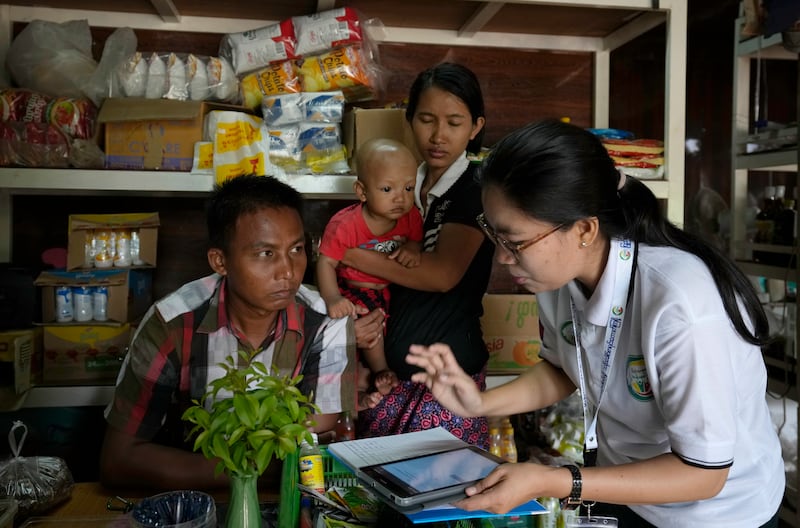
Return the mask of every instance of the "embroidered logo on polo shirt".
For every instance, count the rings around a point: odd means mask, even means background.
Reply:
[[[575,346],[576,342],[574,332],[574,327],[572,321],[568,321],[563,323],[560,329],[560,333],[562,337],[566,342],[572,346]]]
[[[443,200],[437,207],[434,213],[434,224],[441,224],[444,219],[444,215],[451,204],[452,200]]]
[[[630,259],[632,255],[631,251],[626,249],[622,249],[619,253],[619,257],[622,261],[626,261]]]
[[[628,389],[631,395],[638,401],[649,401],[655,399],[647,376],[646,368],[643,356],[628,356],[626,363],[626,380]]]
[[[611,310],[612,314],[616,316],[620,316],[623,312],[623,307],[621,306],[613,306]]]

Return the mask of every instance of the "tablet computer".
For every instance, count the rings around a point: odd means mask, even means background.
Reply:
[[[443,504],[459,500],[465,497],[464,489],[485,477],[500,464],[507,462],[471,444],[457,449],[367,466],[360,468],[359,475],[367,487],[373,490],[397,509],[406,513],[422,510],[427,507]]]

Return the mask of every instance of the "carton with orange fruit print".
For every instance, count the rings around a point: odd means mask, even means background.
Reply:
[[[531,294],[485,294],[483,300],[484,314],[481,321],[485,342],[489,353],[488,369],[490,374],[520,373],[539,361],[540,338],[537,306],[535,296]]]

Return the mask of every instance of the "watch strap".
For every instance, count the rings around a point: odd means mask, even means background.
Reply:
[[[582,476],[579,468],[573,464],[566,464],[561,466],[570,470],[572,477],[572,487],[569,495],[561,500],[561,509],[571,510],[576,508],[581,505],[582,499],[581,500],[582,492]]]

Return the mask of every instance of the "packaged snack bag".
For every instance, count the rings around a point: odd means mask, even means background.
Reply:
[[[190,100],[201,101],[210,97],[211,91],[209,87],[209,82],[206,64],[200,57],[191,54],[187,57],[186,66],[186,77],[188,80],[188,92]]]
[[[353,45],[331,51],[320,55],[308,57],[297,62],[303,92],[316,92],[336,90],[341,90],[348,102],[370,99],[374,97],[373,86],[373,75],[370,62],[369,52],[358,45]]]
[[[275,127],[298,123],[304,120],[306,114],[305,107],[304,94],[300,93],[285,94],[264,96],[261,107],[265,123],[270,127]]]
[[[183,60],[176,53],[170,53],[167,63],[167,89],[165,95],[167,99],[184,100],[188,99],[188,92],[186,72],[186,66]]]
[[[250,74],[241,79],[240,84],[243,105],[253,110],[261,104],[264,95],[275,95],[300,92],[301,87],[294,61],[285,61],[280,63],[273,64],[256,72]]]
[[[281,22],[252,30],[236,33],[226,34],[220,43],[219,55],[227,59],[231,64],[235,72],[239,76],[265,67],[272,63],[298,58],[295,52],[295,40],[294,27],[291,20],[287,20]]]
[[[148,61],[147,77],[145,87],[145,98],[152,99],[158,99],[163,97],[166,93],[167,79],[167,69],[166,62],[160,57],[158,53],[153,52]]]
[[[123,95],[129,97],[144,97],[146,88],[148,69],[147,61],[142,56],[141,52],[136,52],[126,61],[121,66],[117,74]]]
[[[361,24],[357,13],[353,8],[343,7],[309,15],[293,17],[294,32],[297,40],[295,49],[298,56],[303,56],[317,54],[330,49],[360,42],[363,40]]]

